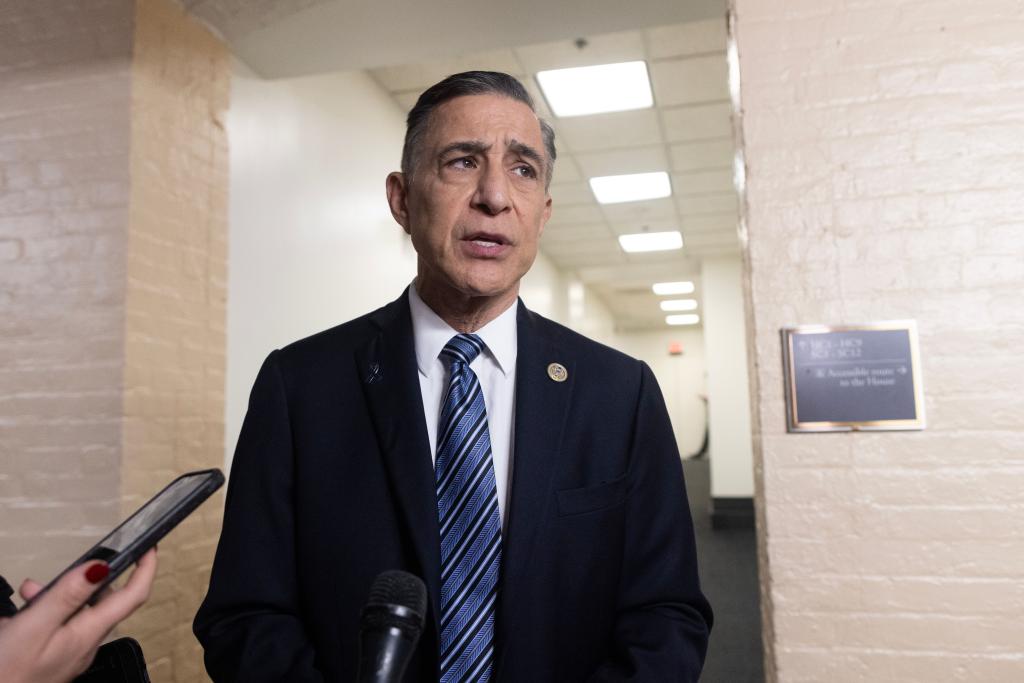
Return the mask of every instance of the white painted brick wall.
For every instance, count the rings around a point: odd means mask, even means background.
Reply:
[[[1018,396],[1024,381],[1024,94],[1024,1],[860,0],[735,0],[748,183],[749,271],[755,350],[759,492],[763,500],[761,549],[771,678],[784,681],[1024,681],[1024,413]],[[787,435],[785,425],[778,329],[792,324],[856,322],[907,318],[919,321],[928,429],[917,433]]]
[[[171,0],[13,0],[0,13],[0,549],[0,571],[16,585],[25,575],[47,580],[179,472],[222,465],[225,351],[227,142],[222,119],[227,106],[229,67],[227,49]],[[119,629],[142,642],[153,681],[191,683],[205,679],[200,651],[189,626],[207,583],[222,510],[218,496],[161,542],[160,572],[149,603]]]
[[[124,261],[129,189],[131,2],[71,2],[15,0],[0,16],[0,548],[0,571],[15,585],[27,575],[46,581],[118,520],[119,506],[124,306]]]

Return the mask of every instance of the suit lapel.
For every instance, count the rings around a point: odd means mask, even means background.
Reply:
[[[570,403],[574,379],[574,358],[550,338],[543,320],[525,308],[520,301],[517,328],[518,343],[516,382],[513,471],[511,481],[512,491],[507,529],[503,542],[502,589],[499,613],[499,637],[504,641],[514,630],[516,622],[516,606],[522,602],[518,599],[535,549],[538,528],[549,515],[557,460],[559,455],[564,424]],[[560,382],[554,381],[549,375],[548,366],[552,363],[559,363],[567,369],[567,380]],[[500,673],[505,650],[501,648],[496,672]]]
[[[436,625],[437,611],[440,601],[439,585],[440,563],[439,536],[434,476],[417,369],[412,325],[407,290],[399,299],[374,313],[372,319],[380,329],[380,333],[356,354],[356,361],[386,468],[399,506],[409,529],[415,555],[420,564]]]

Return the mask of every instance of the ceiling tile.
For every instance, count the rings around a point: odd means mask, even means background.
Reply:
[[[672,174],[673,191],[675,195],[687,195],[715,193],[715,194],[728,192],[733,190],[732,169],[714,170]]]
[[[561,267],[574,269],[588,267],[616,267],[626,262],[625,258],[621,251],[609,251],[598,253],[572,252],[560,252],[556,253],[545,251],[547,255]]]
[[[574,183],[566,183],[554,184],[550,186],[550,194],[553,200],[553,205],[561,207],[562,206],[577,205],[582,204],[593,205],[595,201],[593,194],[587,182],[576,182]]]
[[[552,180],[553,184],[557,184],[582,181],[583,178],[579,171],[574,159],[571,155],[559,155],[556,161]],[[557,137],[556,139],[556,152],[557,150]]]
[[[609,229],[616,235],[637,233],[645,229],[649,232],[660,232],[680,230],[680,222],[674,218],[650,220],[636,220],[634,217],[623,221],[609,222]]]
[[[662,265],[670,263],[683,263],[686,259],[686,255],[690,253],[689,246],[685,243],[683,249],[651,252],[626,253],[627,262],[637,264],[655,264]]]
[[[551,217],[548,224],[550,225],[579,224],[583,223],[594,224],[600,224],[604,222],[604,218],[599,207],[595,203],[591,205],[573,205],[553,208]]]
[[[423,89],[450,73],[472,67],[503,70],[518,75],[537,102],[538,113],[553,124],[560,153],[550,191],[554,210],[540,242],[541,251],[559,268],[575,272],[600,297],[606,297],[618,325],[642,329],[664,328],[664,317],[648,287],[656,280],[691,279],[699,283],[700,260],[706,255],[738,252],[736,229],[738,202],[732,183],[732,123],[726,76],[724,19],[706,21],[591,37],[582,51],[570,40],[445,60],[428,65],[374,70],[373,76],[389,90],[404,112],[411,108]],[[643,110],[553,119],[534,77],[536,70],[648,59],[657,107]],[[656,171],[671,171],[673,194],[670,198],[601,206],[594,198],[587,182],[588,177]],[[685,246],[680,250],[626,255],[617,244],[617,235],[644,230],[654,231],[682,230]],[[635,294],[621,295],[632,286]]]
[[[602,206],[601,210],[608,219],[609,224],[616,225],[633,224],[640,227],[653,221],[662,221],[675,219],[676,215],[675,205],[671,198],[660,199],[607,205]]]
[[[370,74],[387,90],[393,92],[413,90],[421,91],[452,74],[473,69],[499,71],[521,76],[520,66],[513,51],[508,49],[476,53],[434,61],[371,69]]]
[[[551,111],[544,96],[535,79],[532,75],[524,75],[520,80],[529,93],[534,102],[535,108],[539,116],[549,122],[555,128],[558,133],[558,121]]]
[[[614,234],[605,224],[577,224],[555,225],[548,224],[545,229],[541,238],[541,244],[557,243],[562,244],[597,239],[607,239]]]
[[[664,146],[660,145],[637,148],[608,150],[574,155],[584,176],[588,178],[603,176],[661,171],[665,171],[669,168]]]
[[[546,243],[544,246],[546,253],[553,255],[575,254],[586,255],[608,255],[622,252],[615,238],[600,237],[592,239]]]
[[[685,217],[702,214],[713,213],[728,213],[734,216],[738,213],[738,198],[734,191],[716,194],[688,195],[676,194],[675,199],[678,210]]]
[[[725,17],[714,19],[655,27],[644,31],[647,40],[649,57],[653,60],[711,52],[725,53],[727,48],[727,30]]]
[[[686,250],[693,254],[714,253],[732,253],[740,249],[739,240],[735,233],[710,232],[712,233],[698,233],[686,239]]]
[[[633,147],[658,144],[662,142],[656,108],[639,110],[592,115],[559,119],[559,132],[565,145],[575,153],[617,147]]]
[[[731,137],[717,140],[674,144],[670,146],[670,156],[673,171],[682,172],[710,169],[731,168],[733,163],[734,147]]]
[[[584,284],[590,285],[603,283],[618,289],[650,287],[654,282],[685,279],[695,281],[699,292],[700,261],[695,258],[685,258],[681,262],[649,264],[623,263],[620,267],[590,267],[580,270],[577,275]]]
[[[517,48],[515,52],[524,71],[532,76],[539,71],[646,59],[642,33],[638,31],[626,31],[585,37],[587,44],[582,48],[577,47],[575,38]]]
[[[684,104],[725,100],[729,99],[725,53],[721,55],[685,58],[650,63],[656,104],[661,107],[666,107]]]
[[[667,142],[682,142],[713,138],[732,137],[731,106],[729,102],[689,105],[661,110],[661,117]]]
[[[708,214],[686,218],[683,222],[683,228],[684,236],[692,235],[697,233],[718,232],[724,232],[735,235],[737,230],[738,216],[736,213],[721,213],[717,214]]]

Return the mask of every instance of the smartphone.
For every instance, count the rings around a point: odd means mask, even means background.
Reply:
[[[47,591],[62,576],[75,567],[93,560],[103,560],[110,566],[109,574],[89,599],[88,604],[93,604],[105,588],[191,513],[212,494],[223,485],[225,478],[218,468],[187,473],[178,477],[63,571],[21,608],[26,608]]]

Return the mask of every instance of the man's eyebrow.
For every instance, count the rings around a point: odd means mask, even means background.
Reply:
[[[465,154],[480,154],[489,150],[492,146],[480,140],[464,140],[453,142],[443,147],[438,154],[438,158],[443,158],[454,152]],[[543,168],[545,160],[540,152],[527,144],[514,139],[507,145],[510,152],[530,160]]]
[[[545,165],[544,159],[540,152],[531,146],[514,139],[509,143],[509,150],[516,154],[532,161],[542,167]]]
[[[447,145],[440,150],[438,157],[442,158],[454,152],[466,154],[478,154],[487,151],[491,146],[479,140],[468,140],[466,141],[456,141]]]

